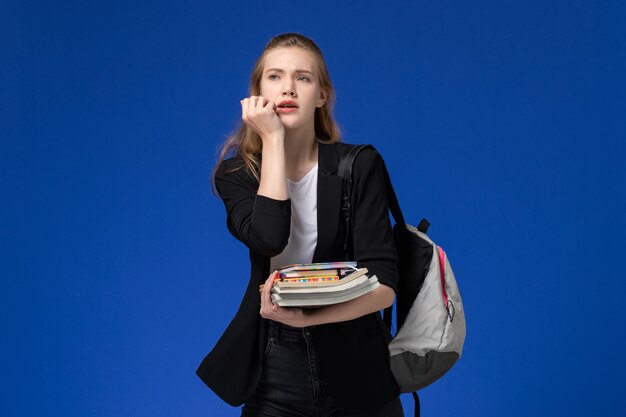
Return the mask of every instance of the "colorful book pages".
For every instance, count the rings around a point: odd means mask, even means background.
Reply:
[[[320,286],[331,287],[335,287],[343,285],[357,278],[362,275],[367,273],[367,268],[360,268],[349,275],[340,279],[327,282],[318,282],[296,283],[284,281],[276,281],[274,288],[280,287],[284,288],[288,287],[295,288],[320,287]]]
[[[336,275],[332,276],[324,276],[310,277],[290,278],[282,280],[277,280],[277,282],[286,283],[311,283],[332,282],[339,281],[339,277]],[[259,286],[259,290],[261,293],[264,287],[264,284]]]
[[[331,292],[335,294],[342,291],[359,286],[369,279],[365,273],[346,283],[338,283],[337,285],[329,286],[283,286],[277,285],[272,288],[272,293],[288,294],[294,294],[301,295],[307,293],[319,294],[324,293],[329,293]]]
[[[288,278],[282,279],[279,281],[284,282],[318,282],[335,281],[339,280],[339,276],[335,275],[324,275],[320,276],[312,276],[302,277]]]
[[[289,285],[302,283],[305,284],[314,284],[321,285],[325,283],[331,283],[337,281],[350,274],[358,270],[356,261],[337,261],[335,262],[309,263],[299,263],[287,265],[282,267],[277,270],[278,274],[276,281]],[[258,286],[261,293],[265,284]]]

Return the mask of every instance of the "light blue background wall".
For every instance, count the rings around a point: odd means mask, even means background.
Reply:
[[[372,143],[386,160],[407,220],[415,224],[423,215],[432,222],[431,234],[449,253],[464,298],[468,335],[461,361],[447,376],[421,392],[423,416],[626,415],[623,394],[625,314],[623,309],[626,158],[626,6],[620,1],[550,1],[322,2],[150,2],[6,1],[2,3],[0,86],[1,273],[4,291],[0,291],[2,343],[0,416],[239,416],[239,410],[226,405],[195,376],[194,370],[228,324],[244,291],[249,266],[246,248],[226,231],[224,205],[210,193],[209,177],[217,148],[240,119],[240,99],[245,97],[251,66],[267,41],[277,33],[297,31],[313,38],[324,52],[337,93],[336,116],[348,143]],[[408,416],[413,399],[402,396]]]

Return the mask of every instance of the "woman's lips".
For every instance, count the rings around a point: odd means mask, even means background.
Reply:
[[[295,107],[277,107],[277,111],[283,113],[290,113],[294,112],[299,108]]]

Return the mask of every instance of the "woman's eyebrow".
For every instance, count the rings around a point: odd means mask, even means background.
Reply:
[[[275,72],[284,73],[285,71],[281,69],[277,68],[269,68],[271,69],[267,69],[266,72],[275,71]],[[307,70],[300,69],[293,72],[298,73],[308,73],[312,75],[314,74],[312,72]]]

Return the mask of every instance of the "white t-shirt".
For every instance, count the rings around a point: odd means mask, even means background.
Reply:
[[[285,249],[278,255],[271,258],[270,269],[270,273],[283,266],[296,263],[311,263],[317,242],[317,183],[318,163],[299,181],[293,181],[287,178],[288,194],[291,201],[291,218],[290,235]]]

